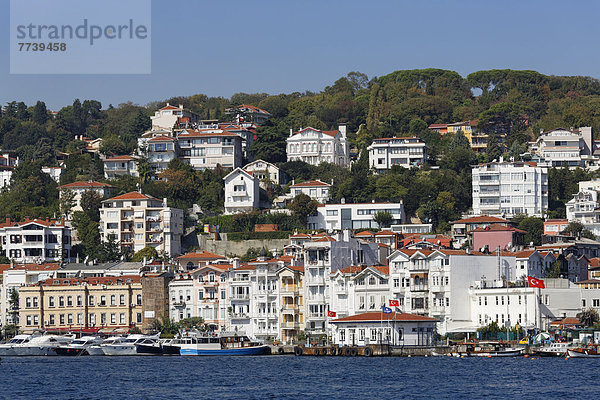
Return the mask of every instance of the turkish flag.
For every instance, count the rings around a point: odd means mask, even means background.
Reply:
[[[390,307],[399,307],[399,300],[391,300],[390,298],[389,303]]]
[[[545,285],[543,280],[537,279],[533,277],[528,276],[527,278],[528,280],[528,286],[531,287],[541,288],[545,288]]]
[[[336,312],[330,311],[328,311],[328,317],[336,317]]]

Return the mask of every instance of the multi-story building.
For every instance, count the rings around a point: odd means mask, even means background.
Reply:
[[[240,168],[236,168],[223,178],[224,182],[225,201],[224,204],[225,214],[232,214],[251,211],[260,207],[260,194],[259,179],[251,172],[247,172]]]
[[[548,208],[548,173],[546,167],[539,167],[535,163],[521,162],[504,162],[501,157],[500,162],[494,162],[480,165],[472,169],[473,214],[478,215],[484,214],[491,215],[496,215],[508,218],[518,214],[542,217]]]
[[[170,136],[162,135],[153,137],[148,140],[146,153],[151,171],[155,174],[157,174],[167,169],[170,162],[177,157],[178,152],[178,148],[176,139]]]
[[[112,237],[121,245],[122,249],[136,252],[148,246],[156,249],[159,254],[174,256],[181,253],[181,237],[183,233],[183,210],[167,206],[166,199],[162,200],[137,192],[131,192],[126,194],[111,198],[103,201],[100,211],[100,222],[101,240],[108,241]]]
[[[600,180],[594,180],[579,182],[579,192],[570,200],[566,204],[566,214],[568,222],[580,222],[587,229],[596,235],[600,235],[600,211],[598,203],[600,188]]]
[[[137,162],[137,158],[127,155],[120,155],[118,156],[109,157],[104,160],[104,175],[106,179],[115,179],[120,176],[131,176],[135,177],[139,176]]]
[[[305,182],[295,183],[290,186],[290,194],[292,198],[302,193],[307,195],[312,199],[317,201],[320,203],[324,203],[329,200],[331,195],[330,190],[332,185],[322,181],[318,180],[310,180]]]
[[[309,216],[308,221],[308,225],[309,229],[315,229],[334,230],[379,228],[378,224],[372,219],[377,212],[384,211],[392,215],[392,219],[391,224],[403,224],[405,220],[405,216],[403,203],[379,202],[373,202],[371,203],[358,203],[348,204],[344,203],[334,204],[322,204],[318,206],[316,215]]]
[[[453,242],[455,247],[460,248],[463,244],[468,243],[470,244],[470,232],[479,228],[486,228],[493,225],[497,225],[508,226],[510,222],[505,219],[493,216],[481,215],[482,216],[477,216],[462,218],[462,219],[450,222]]]
[[[191,273],[194,283],[194,291],[196,298],[192,303],[195,309],[192,313],[192,316],[202,317],[205,323],[210,330],[217,331],[225,331],[229,330],[229,306],[230,302],[229,275],[228,271],[232,268],[232,264],[209,264]]]
[[[343,166],[349,166],[349,147],[346,134],[346,125],[340,125],[338,130],[330,131],[322,131],[309,127],[294,133],[290,130],[290,135],[287,139],[287,161],[303,161],[312,165],[318,165],[325,162]]]
[[[11,181],[12,173],[15,167],[19,165],[19,159],[11,157],[9,154],[2,154],[0,157],[0,189],[9,187]]]
[[[30,333],[37,329],[60,331],[71,331],[94,332],[104,328],[114,329],[141,326],[143,322],[142,284],[140,275],[127,275],[118,277],[98,277],[81,279],[77,278],[63,279],[51,278],[33,285],[21,287],[19,291],[19,323],[21,332]]]
[[[259,108],[255,106],[243,104],[236,107],[226,109],[226,112],[232,115],[239,123],[240,121],[247,122],[253,122],[257,124],[261,124],[270,118],[271,114],[265,110]]]
[[[41,168],[42,172],[48,174],[56,183],[60,183],[60,179],[62,175],[65,170],[64,166],[60,166],[52,167],[45,166]]]
[[[189,164],[196,169],[212,169],[219,165],[226,168],[237,168],[242,166],[242,138],[235,134],[219,129],[186,129],[179,133],[177,139],[180,150],[180,156],[184,162]]]
[[[7,217],[4,223],[0,223],[0,240],[2,244],[0,254],[9,258],[13,261],[19,263],[38,263],[70,261],[71,257],[71,228],[65,225],[64,217],[60,220],[43,219],[27,219],[23,222],[16,222]]]
[[[199,252],[194,252],[185,254],[175,258],[176,265],[177,265],[179,270],[188,271],[192,271],[200,268],[210,264],[221,263],[220,261],[226,260],[228,259],[224,256],[216,254],[203,250]]]
[[[252,173],[252,175],[259,179],[261,188],[266,189],[273,185],[281,185],[287,183],[284,177],[285,173],[279,169],[276,165],[262,160],[256,160],[249,163],[244,166],[243,169],[248,172]]]
[[[191,128],[200,121],[198,115],[188,110],[184,109],[183,105],[179,105],[178,108],[167,103],[166,106],[155,112],[155,115],[150,117],[152,122],[152,130],[169,130],[183,128]]]
[[[70,213],[67,215],[67,219],[71,217],[73,212],[82,211],[81,202],[82,195],[86,192],[91,190],[96,193],[104,199],[110,196],[111,191],[114,189],[114,186],[104,183],[93,181],[79,181],[59,186],[59,198],[62,199],[70,193],[73,195],[73,206]]]
[[[286,344],[291,344],[298,340],[298,334],[304,330],[304,291],[303,287],[304,267],[296,265],[285,266],[277,271],[278,283],[277,281],[278,295],[278,301],[279,339]]]
[[[391,138],[386,138],[374,139],[373,143],[367,147],[369,154],[369,166],[377,172],[381,172],[389,170],[395,165],[406,168],[417,167],[423,164],[427,161],[427,146],[420,138],[414,137],[395,137]]]
[[[558,235],[566,229],[569,223],[569,219],[546,219],[544,223],[544,235],[554,236]],[[567,208],[568,211],[568,205]]]
[[[580,127],[582,128],[568,130],[563,128],[559,128],[545,132],[541,131],[535,143],[530,146],[530,152],[535,153],[552,166],[557,167],[567,167],[571,168],[584,167],[595,161],[593,156],[594,148],[592,131],[592,127]]]

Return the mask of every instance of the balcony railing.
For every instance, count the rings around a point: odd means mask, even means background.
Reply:
[[[296,330],[300,329],[300,323],[298,322],[288,322],[286,321],[281,323],[281,328],[284,329],[292,329]]]
[[[429,286],[424,284],[425,285],[418,284],[420,285],[416,285],[412,284],[411,286],[410,284],[410,290],[413,291],[425,291],[429,290]]]
[[[245,294],[235,294],[232,296],[232,300],[249,300],[249,295]]]
[[[232,313],[231,316],[232,319],[249,319],[249,318],[248,314],[244,313]]]

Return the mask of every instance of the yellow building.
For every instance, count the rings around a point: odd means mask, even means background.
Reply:
[[[280,308],[278,317],[279,321],[280,332],[279,337],[282,342],[288,344],[297,341],[298,333],[304,330],[304,317],[303,286],[304,266],[285,266],[277,272],[278,277],[279,297],[278,301]]]
[[[38,329],[58,332],[77,331],[92,333],[101,330],[128,329],[135,326],[141,326],[144,321],[142,297],[142,288],[141,277],[137,275],[126,275],[117,277],[104,277],[47,279],[34,285],[21,287],[19,291],[19,317],[20,331],[24,333],[30,333]]]

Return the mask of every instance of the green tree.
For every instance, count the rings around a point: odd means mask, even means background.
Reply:
[[[104,197],[94,190],[87,190],[81,195],[80,204],[82,209],[88,216],[92,221],[99,222],[100,218],[100,210],[102,203]]]
[[[32,112],[31,119],[36,123],[40,125],[41,125],[45,124],[48,119],[48,111],[44,102],[40,101],[37,101],[34,107]]]
[[[583,311],[577,314],[576,316],[584,326],[589,327],[593,326],[600,321],[600,318],[597,311],[591,308],[588,309]]]
[[[66,216],[70,215],[72,209],[75,205],[75,196],[74,191],[70,190],[61,190],[60,195],[60,202],[59,206],[61,215]]]
[[[204,319],[201,317],[188,317],[190,318],[185,318],[180,320],[178,323],[179,329],[186,330],[190,330],[195,329],[201,331],[207,330],[206,329],[206,327],[204,323]]]
[[[488,138],[486,150],[487,158],[489,162],[490,162],[494,160],[500,161],[499,160],[502,155],[502,150],[499,145],[498,140],[495,134],[490,134]]]
[[[100,152],[105,155],[124,155],[127,151],[127,147],[123,140],[118,135],[111,134],[111,135],[104,137],[102,143],[100,147]]]
[[[534,217],[523,217],[518,224],[518,228],[527,232],[525,235],[524,240],[526,244],[532,243],[536,246],[542,245],[542,237],[544,230],[544,220],[540,218]]]
[[[383,210],[381,210],[376,212],[373,216],[373,220],[377,223],[379,228],[381,229],[389,226],[392,222],[393,218],[392,214],[387,211]]]
[[[19,298],[19,294],[18,290],[14,289],[13,288],[10,292],[9,299],[9,314],[13,323],[13,324],[18,325],[19,319],[19,313],[20,307],[19,303],[20,299]]]
[[[585,228],[584,225],[577,221],[571,221],[564,230],[563,233],[569,234],[577,239],[580,239]]]
[[[148,262],[153,259],[155,260],[158,259],[158,254],[155,248],[148,246],[147,246],[137,252],[132,256],[130,261],[136,262],[140,262],[144,260],[144,259],[148,261]]]
[[[300,193],[291,201],[288,207],[294,215],[298,216],[304,224],[306,224],[308,217],[316,212],[319,203],[315,200],[312,199],[307,195],[303,193]]]

